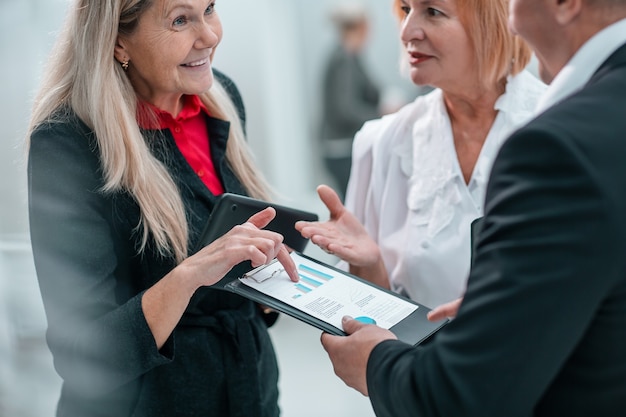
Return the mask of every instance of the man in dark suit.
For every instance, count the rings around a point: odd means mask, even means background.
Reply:
[[[389,331],[345,318],[346,338],[322,334],[322,340],[337,373],[348,385],[369,396],[377,416],[624,416],[626,407],[626,0],[510,0],[510,27],[529,42],[536,52],[542,77],[551,84],[535,119],[508,138],[495,162],[486,197],[485,216],[478,235],[475,262],[469,278],[466,294],[455,319],[425,344],[415,347],[398,342]]]

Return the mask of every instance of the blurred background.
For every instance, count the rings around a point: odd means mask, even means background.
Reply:
[[[331,9],[341,0],[296,1],[292,0],[219,0],[216,8],[224,25],[224,37],[213,64],[232,77],[242,92],[248,115],[247,134],[259,166],[277,191],[281,203],[318,212],[323,220],[328,214],[317,198],[315,187],[322,182],[335,186],[322,161],[319,131],[322,75],[327,58],[337,41],[337,35],[328,17]],[[33,266],[28,237],[28,227],[24,140],[31,104],[43,70],[43,64],[63,20],[68,0],[0,0],[0,13],[4,23],[0,28],[0,51],[6,62],[0,68],[0,234],[0,417],[52,417],[61,382],[54,371],[44,338],[46,324]],[[360,417],[374,416],[368,399],[348,388],[336,377],[319,341],[320,332],[283,315],[271,330],[281,369],[281,407],[285,417],[331,416]],[[391,13],[391,0],[362,0],[370,22],[370,32],[363,55],[363,64],[381,91],[381,97],[393,106],[411,100],[421,92],[399,73],[399,45],[396,23]],[[305,253],[331,263],[335,260],[310,245]]]

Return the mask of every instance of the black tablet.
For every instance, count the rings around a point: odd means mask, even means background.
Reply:
[[[204,247],[231,230],[234,226],[245,222],[254,214],[270,206],[276,210],[276,217],[264,228],[282,234],[285,244],[294,250],[299,252],[303,251],[308,242],[295,228],[295,223],[300,220],[311,221],[318,221],[318,215],[314,213],[231,193],[224,193],[217,202],[201,235],[197,249]]]

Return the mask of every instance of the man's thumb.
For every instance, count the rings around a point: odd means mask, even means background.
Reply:
[[[342,319],[342,325],[343,329],[347,334],[351,334],[355,332],[364,326],[366,324],[349,316],[344,316]]]

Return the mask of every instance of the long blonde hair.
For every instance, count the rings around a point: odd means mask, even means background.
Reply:
[[[142,233],[140,252],[144,250],[151,235],[162,256],[174,256],[179,263],[188,255],[188,225],[180,193],[167,169],[150,151],[136,121],[137,97],[128,78],[114,56],[114,49],[120,28],[134,28],[139,17],[151,4],[153,0],[76,0],[71,7],[66,23],[53,48],[38,95],[35,100],[27,136],[27,146],[32,131],[61,107],[68,106],[94,131],[97,139],[105,182],[102,192],[127,191],[139,205],[141,216],[137,229]],[[212,116],[230,121],[230,130],[227,144],[226,157],[233,171],[250,195],[257,198],[268,199],[269,187],[253,163],[237,110],[223,87],[216,79],[211,89],[200,96]]]

